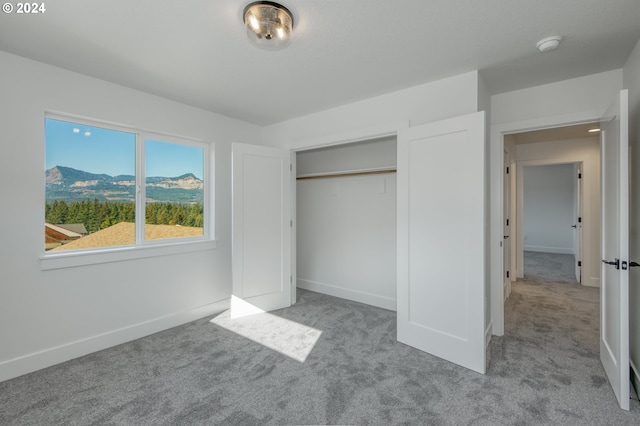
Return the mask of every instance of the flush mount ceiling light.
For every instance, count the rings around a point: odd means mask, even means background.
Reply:
[[[286,46],[290,43],[290,38],[294,23],[292,14],[287,8],[277,3],[268,1],[257,1],[247,5],[244,9],[243,14],[243,20],[247,30],[247,34],[252,41],[260,47],[268,49],[280,49]]]
[[[543,53],[557,49],[562,39],[562,36],[552,36],[543,39],[537,42],[536,45],[540,52]]]
[[[591,133],[596,133],[600,132],[601,129],[599,128],[591,128],[593,129],[589,129],[588,132]]]

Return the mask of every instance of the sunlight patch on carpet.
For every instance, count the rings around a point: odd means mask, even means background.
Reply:
[[[241,315],[231,315],[231,310],[227,310],[209,321],[215,324],[302,363],[307,359],[321,335],[322,331],[269,313],[251,309]]]

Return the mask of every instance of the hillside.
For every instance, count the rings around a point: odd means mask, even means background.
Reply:
[[[52,202],[56,200],[68,202],[97,199],[98,201],[129,202],[135,202],[135,177],[128,175],[111,176],[106,174],[97,174],[62,166],[56,166],[45,171],[46,201]],[[204,182],[190,173],[174,177],[147,177],[146,182],[146,193],[148,202],[177,202],[181,203],[204,202]]]

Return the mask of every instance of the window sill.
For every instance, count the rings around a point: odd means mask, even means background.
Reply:
[[[48,270],[115,262],[178,254],[211,250],[217,248],[217,241],[211,240],[204,241],[195,241],[177,243],[157,244],[146,246],[138,246],[120,247],[78,252],[70,253],[48,254],[41,256],[40,261],[42,270]]]

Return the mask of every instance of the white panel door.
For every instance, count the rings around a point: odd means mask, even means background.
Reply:
[[[582,236],[583,232],[582,219],[582,170],[581,166],[578,166],[575,178],[576,179],[575,190],[575,219],[576,221],[574,226],[575,230],[574,246],[575,260],[575,274],[577,283],[581,283],[582,271]]]
[[[622,90],[601,121],[602,218],[601,231],[602,238],[601,291],[600,357],[608,378],[621,408],[628,410],[629,406],[629,277],[628,265],[629,257],[629,220],[628,211],[629,207],[628,162],[628,91]]]
[[[397,330],[398,341],[484,374],[486,366],[484,330],[485,318],[484,228],[485,210],[484,204],[485,158],[484,113],[480,112],[401,130],[398,134],[398,159],[397,180],[398,184],[397,229],[398,233]]]
[[[232,148],[232,269],[233,279],[231,315],[235,317],[257,312],[275,310],[291,305],[291,237],[290,178],[290,151],[269,147],[233,143]]]

